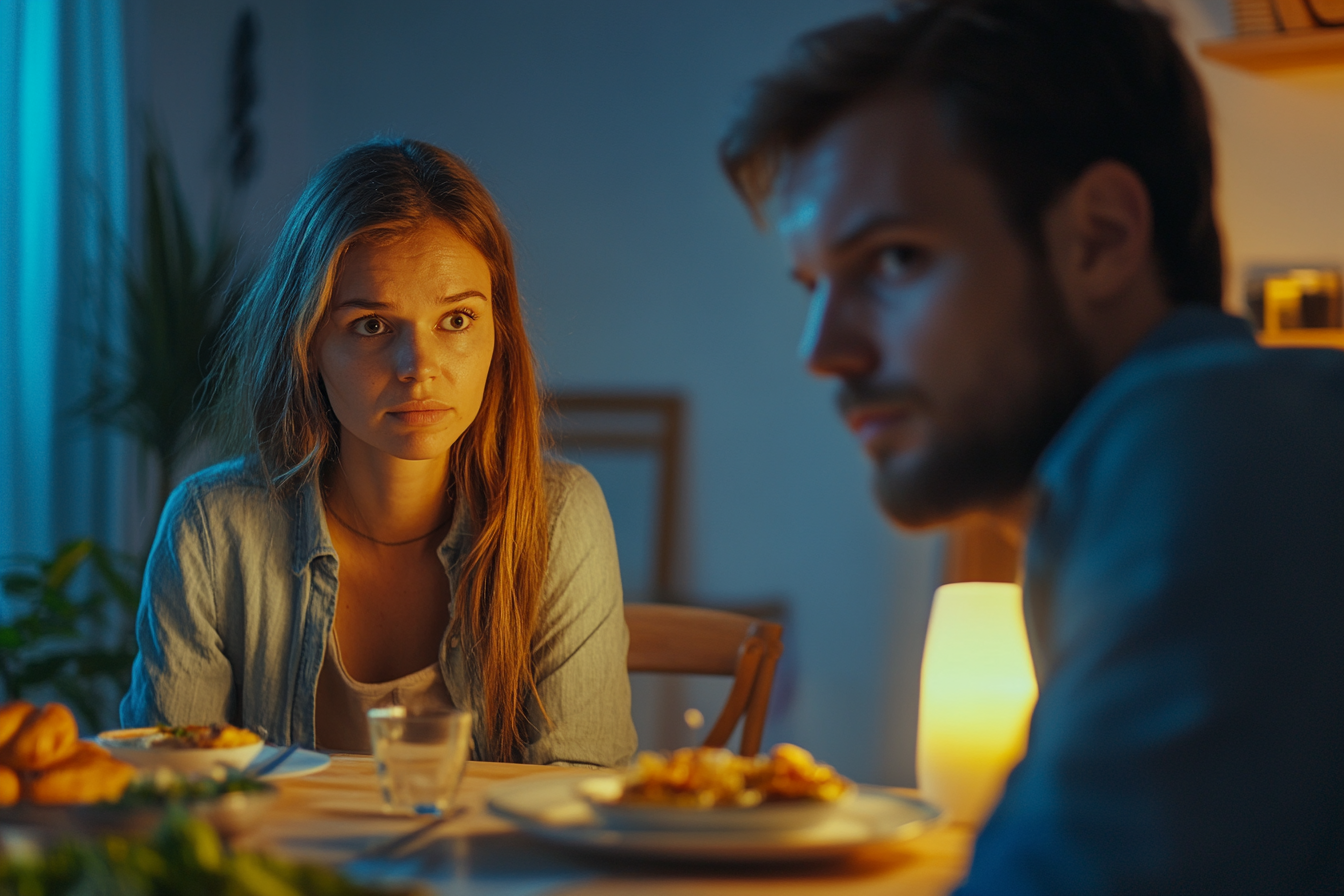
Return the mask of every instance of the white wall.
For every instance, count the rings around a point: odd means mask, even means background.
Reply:
[[[804,28],[876,6],[875,0],[688,0],[676,3],[400,0],[266,0],[254,3],[261,17],[263,175],[243,203],[249,233],[264,243],[313,168],[345,145],[381,132],[425,138],[467,157],[498,198],[514,231],[533,338],[551,387],[679,388],[691,401],[688,585],[707,595],[729,597],[778,592],[791,596],[799,686],[795,704],[769,735],[798,742],[863,780],[912,784],[914,720],[920,649],[936,568],[938,539],[901,536],[883,524],[869,497],[866,464],[832,412],[829,386],[807,378],[793,354],[804,310],[773,237],[755,233],[713,164],[713,146],[745,82],[777,61],[790,38]],[[1220,193],[1234,282],[1245,264],[1267,261],[1344,261],[1344,113],[1344,72],[1266,79],[1198,60],[1213,104],[1221,168]],[[240,0],[131,0],[133,73],[140,95],[167,129],[198,204],[204,202],[218,161],[228,31]],[[1172,0],[1187,42],[1228,34],[1231,20],[1221,0]]]
[[[1241,308],[1247,267],[1299,263],[1344,265],[1344,64],[1330,68],[1257,75],[1200,57],[1197,52],[1198,43],[1229,36],[1233,29],[1227,5],[1219,0],[1180,0],[1174,4],[1186,45],[1207,88],[1214,122],[1219,169],[1218,194],[1227,257],[1229,307]]]

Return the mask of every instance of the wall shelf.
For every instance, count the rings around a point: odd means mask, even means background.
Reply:
[[[1330,328],[1298,328],[1281,330],[1271,333],[1262,331],[1255,334],[1261,344],[1267,347],[1328,348],[1344,349],[1344,329]]]
[[[1326,66],[1344,67],[1344,28],[1322,29],[1243,37],[1202,44],[1200,48],[1201,56],[1253,72],[1272,72],[1311,67]]]

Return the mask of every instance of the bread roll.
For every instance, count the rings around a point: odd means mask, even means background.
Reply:
[[[77,724],[69,709],[60,704],[49,703],[40,710],[30,713],[17,732],[0,751],[0,763],[19,771],[32,771],[46,769],[73,755],[79,743]]]
[[[11,806],[18,801],[21,791],[20,781],[16,772],[5,766],[0,766],[0,807],[6,807]]]
[[[134,775],[134,768],[126,763],[113,759],[107,751],[93,744],[77,743],[76,752],[63,761],[45,770],[28,785],[27,798],[34,803],[49,805],[83,803],[118,800]]]
[[[0,750],[4,747],[12,738],[35,708],[32,704],[22,700],[13,700],[0,707]]]

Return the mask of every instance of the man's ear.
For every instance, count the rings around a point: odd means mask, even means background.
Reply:
[[[1154,272],[1152,209],[1148,190],[1139,175],[1125,163],[1105,159],[1088,167],[1045,213],[1043,231],[1051,267],[1074,318],[1113,313],[1112,303],[1125,300],[1140,282],[1151,278]]]

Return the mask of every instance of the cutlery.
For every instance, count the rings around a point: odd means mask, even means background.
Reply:
[[[259,779],[272,772],[282,765],[284,761],[290,757],[298,748],[298,744],[292,744],[254,771],[249,772],[252,777]]]
[[[442,815],[432,817],[405,834],[373,846],[357,854],[349,860],[347,864],[368,860],[397,859],[406,857],[422,844],[422,838],[439,826],[457,817],[466,811],[464,807],[455,807]]]

